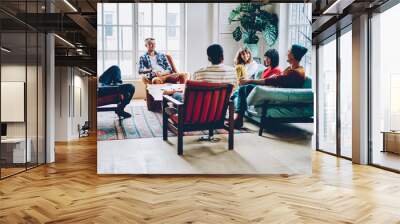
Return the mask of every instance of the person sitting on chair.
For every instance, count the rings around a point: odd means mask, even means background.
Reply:
[[[287,62],[290,64],[282,73],[278,67],[279,61],[279,56],[276,50],[271,50],[267,51],[265,55],[266,59],[265,62],[268,67],[263,73],[262,79],[258,80],[240,80],[240,85],[239,89],[235,92],[233,96],[235,104],[235,113],[234,117],[235,123],[235,128],[241,128],[243,125],[243,117],[245,112],[247,108],[247,97],[256,85],[263,85],[279,87],[284,88],[299,88],[304,85],[305,77],[305,72],[304,67],[300,66],[300,62],[302,58],[307,52],[307,48],[299,45],[294,44],[288,52],[287,58]]]
[[[154,38],[145,38],[145,46],[147,49],[146,53],[140,57],[139,64],[139,74],[143,75],[143,80],[146,85],[150,83],[154,84],[173,83],[185,83],[188,75],[185,73],[173,73],[171,65],[169,63],[166,55],[162,53],[155,51],[156,44]]]
[[[217,44],[211,44],[207,49],[207,53],[208,59],[211,65],[200,69],[193,74],[193,79],[199,81],[204,81],[214,83],[228,83],[233,85],[237,85],[237,77],[236,72],[234,68],[230,66],[224,65],[224,58],[223,49],[221,45]],[[166,92],[165,94],[171,95],[178,100],[183,101],[183,92],[173,91],[171,92]]]
[[[107,87],[114,86],[118,87],[116,90],[123,95],[122,101],[118,103],[117,108],[115,112],[119,117],[123,119],[131,117],[131,114],[125,111],[125,107],[129,104],[134,94],[135,90],[134,86],[131,84],[123,83],[121,76],[121,71],[119,67],[115,65],[113,65],[104,72],[99,78],[99,82],[98,97],[106,96],[106,95],[115,93],[115,88],[105,88]]]

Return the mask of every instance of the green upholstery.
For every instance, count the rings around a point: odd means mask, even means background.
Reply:
[[[264,86],[256,86],[251,92],[249,96],[247,97],[247,101],[248,105],[253,105],[258,106],[264,104],[265,100],[272,104],[281,104],[304,103],[313,103],[313,93],[311,89],[303,89],[283,88],[279,88]]]
[[[259,66],[259,70],[257,74],[255,75],[255,79],[261,79],[262,74],[265,69],[265,66]]]
[[[259,86],[255,87],[247,98],[248,108],[247,112],[247,116],[254,117],[260,117],[263,105],[267,107],[266,114],[266,118],[312,118],[314,115],[314,108],[313,104],[314,100],[313,92],[311,88],[312,86],[312,80],[307,76],[302,88],[280,88],[265,86]]]
[[[306,76],[306,78],[304,82],[303,87],[305,89],[311,89],[312,87],[312,79],[310,77]]]

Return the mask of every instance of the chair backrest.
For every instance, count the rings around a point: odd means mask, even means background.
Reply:
[[[176,73],[178,72],[173,60],[172,56],[170,54],[166,54],[167,59],[172,69],[172,73]]]
[[[229,101],[233,88],[233,84],[223,83],[212,83],[201,81],[194,81],[188,80],[186,84],[184,100],[184,124],[198,125],[215,124],[223,123],[224,121],[229,103]]]

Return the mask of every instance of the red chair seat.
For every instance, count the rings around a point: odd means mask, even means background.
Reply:
[[[178,154],[183,155],[182,142],[183,133],[189,131],[209,130],[211,134],[214,129],[226,128],[224,124],[228,106],[229,108],[229,149],[233,149],[233,104],[230,100],[230,96],[233,88],[233,85],[225,83],[212,83],[200,81],[187,81],[184,96],[184,103],[179,102],[168,96],[164,96],[163,101],[163,139],[167,141],[167,134],[168,128],[176,134],[178,135]],[[176,112],[172,112],[168,105],[168,102],[175,104],[177,108]]]

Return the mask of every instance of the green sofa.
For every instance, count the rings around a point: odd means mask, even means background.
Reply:
[[[263,128],[269,121],[274,121],[288,123],[312,123],[314,115],[314,98],[312,88],[312,82],[311,78],[307,77],[302,88],[280,88],[264,86],[258,86],[253,89],[247,98],[248,108],[246,112],[246,117],[259,123],[260,128],[259,131],[259,135],[262,136]],[[260,71],[257,78],[261,75],[262,71]]]

